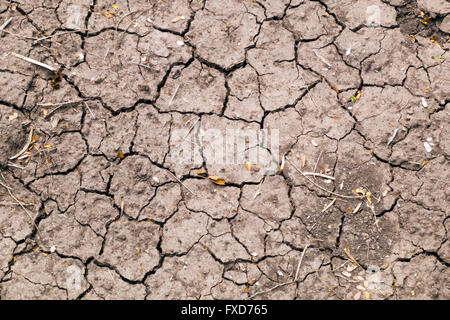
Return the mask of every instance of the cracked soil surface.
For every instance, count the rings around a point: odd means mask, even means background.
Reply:
[[[449,183],[450,131],[450,2],[445,0],[107,0],[13,0],[0,0],[0,177],[0,299],[450,299]],[[255,163],[217,164],[200,151],[217,146],[203,135],[208,128],[220,130],[279,130],[279,158],[287,160],[276,174],[264,176]],[[197,162],[179,163],[173,161],[181,141],[172,134],[178,130],[188,130],[184,138],[201,144]],[[53,72],[11,54],[28,57],[56,68]],[[275,155],[269,146],[250,146]],[[203,175],[215,175],[226,182],[212,181]],[[372,10],[380,20],[372,25]]]

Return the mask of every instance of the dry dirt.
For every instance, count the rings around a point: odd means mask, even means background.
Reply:
[[[0,102],[0,299],[450,299],[449,190],[450,2],[443,0],[229,0],[83,0],[72,3],[66,0],[0,1]],[[172,137],[174,130],[193,128],[187,137],[201,141],[205,129],[279,129],[280,157],[286,157],[283,170],[267,176],[243,163],[233,165],[212,163],[202,152],[198,163],[178,163],[170,161],[180,141]],[[378,6],[380,24],[368,24],[366,17],[369,6]],[[55,67],[55,73],[16,57],[13,52]],[[197,174],[200,169],[227,181],[219,186]],[[335,180],[302,175],[299,171],[326,174]]]

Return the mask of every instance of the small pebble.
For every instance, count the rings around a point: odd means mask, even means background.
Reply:
[[[432,147],[431,146],[428,142],[424,142],[424,146],[427,152],[430,153],[432,151]]]
[[[422,98],[422,104],[424,108],[427,108],[428,106],[428,104],[425,98],[423,96]]]
[[[50,252],[53,253],[56,251],[56,247],[54,246],[53,245],[50,249]]]
[[[178,47],[179,46],[184,46],[185,43],[183,42],[185,41],[179,40],[177,42]]]

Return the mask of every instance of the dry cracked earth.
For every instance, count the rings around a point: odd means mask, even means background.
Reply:
[[[0,285],[0,299],[450,299],[449,185],[450,3],[444,0],[229,0],[73,0],[0,0]],[[263,143],[249,147],[282,159],[278,173],[266,175],[253,163],[217,164],[202,152],[208,146],[218,147],[203,134],[210,128],[221,130],[279,130],[279,154]],[[172,161],[184,139],[199,144],[201,162]],[[172,133],[184,129],[188,134],[181,139]],[[221,179],[206,179],[204,175],[215,175]]]

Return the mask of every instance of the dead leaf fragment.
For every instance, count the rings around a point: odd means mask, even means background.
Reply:
[[[350,250],[347,246],[344,250],[344,251],[348,257],[350,261],[359,267],[363,268],[361,266],[352,255],[351,256]]]
[[[178,16],[172,19],[172,23],[175,23],[181,20],[185,20],[185,16]]]
[[[108,19],[114,18],[113,17],[117,14],[114,12],[103,11],[98,14],[100,14],[107,18]]]
[[[207,178],[208,176],[207,172],[204,170],[198,170],[196,173],[196,175],[204,178]]]
[[[219,177],[214,175],[210,175],[209,177],[208,175],[208,179],[212,181],[214,183],[218,185],[222,185],[222,186],[226,184],[226,183],[225,179],[219,178]]]

